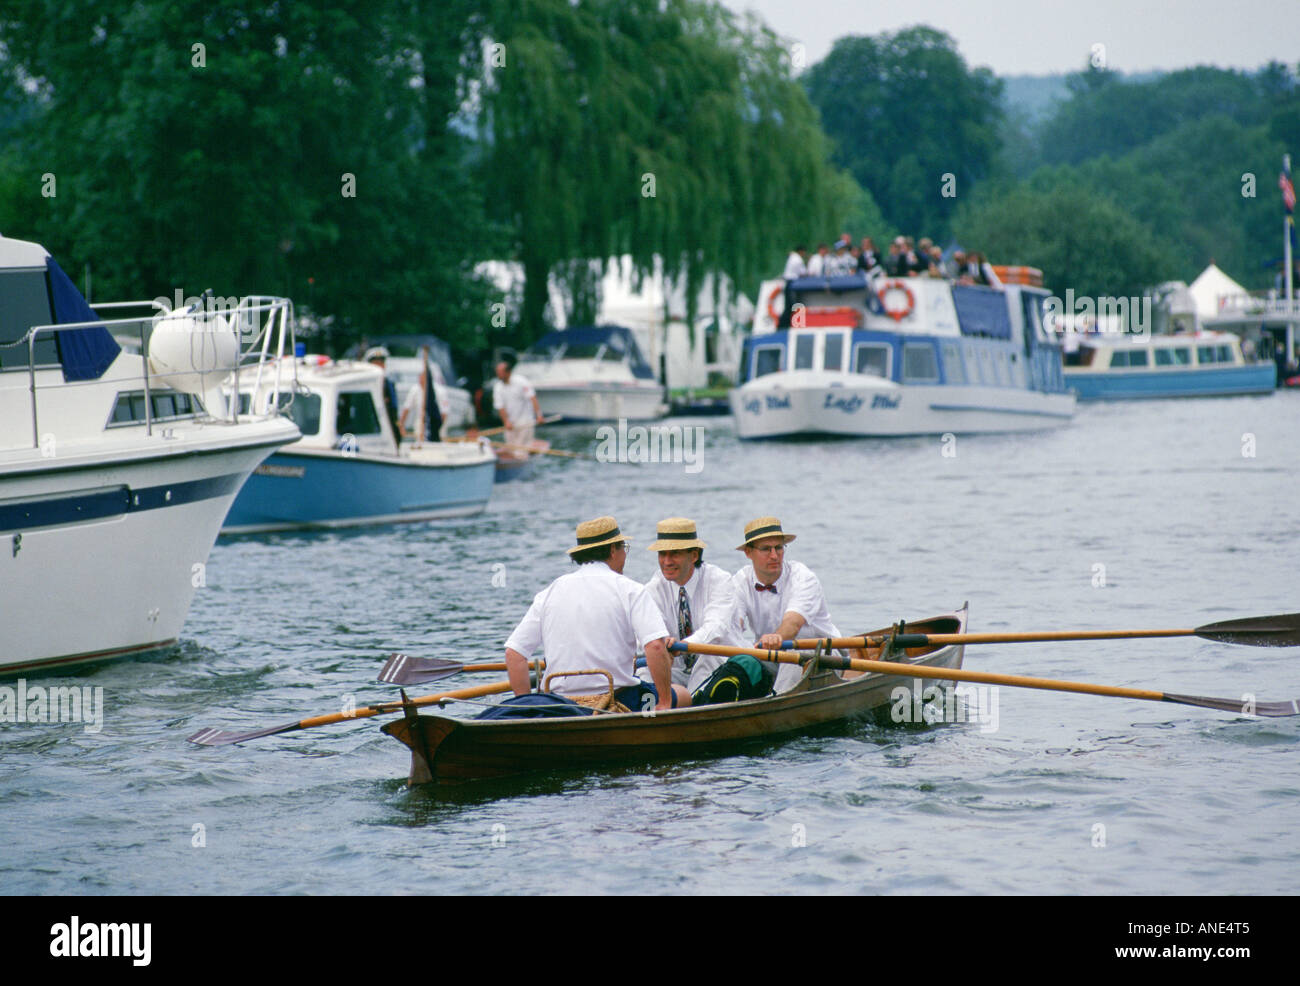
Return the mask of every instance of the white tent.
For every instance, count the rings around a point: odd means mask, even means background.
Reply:
[[[1244,295],[1248,293],[1245,288],[1227,275],[1212,262],[1202,272],[1191,285],[1189,290],[1195,304],[1197,314],[1201,319],[1218,317],[1222,310],[1222,299],[1229,296]]]

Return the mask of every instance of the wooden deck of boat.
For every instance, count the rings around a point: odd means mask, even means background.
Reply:
[[[898,686],[911,688],[910,678],[874,673],[846,680],[835,672],[808,667],[796,688],[776,697],[658,712],[557,718],[482,721],[413,714],[384,726],[382,730],[411,748],[410,784],[465,781],[549,769],[715,755],[744,742],[798,734],[810,728],[853,718],[890,703]],[[908,649],[906,663],[948,668],[961,667],[962,646]],[[965,632],[966,608],[952,614],[907,624],[908,632],[935,633]]]

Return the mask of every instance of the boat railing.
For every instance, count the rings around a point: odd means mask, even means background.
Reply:
[[[1276,293],[1271,290],[1265,294],[1237,293],[1219,296],[1220,314],[1258,314],[1300,317],[1300,299],[1289,300],[1276,297]]]
[[[256,385],[261,388],[265,376],[268,391],[262,415],[279,413],[281,392],[292,395],[297,389],[295,360],[282,358],[295,352],[293,307],[290,299],[267,296],[248,296],[226,311],[203,304],[203,299],[186,309],[174,310],[159,300],[98,303],[93,306],[98,313],[148,309],[149,315],[37,326],[32,327],[16,344],[27,343],[27,374],[33,442],[33,448],[40,448],[39,399],[40,391],[100,384],[100,378],[38,385],[35,371],[59,367],[58,361],[37,360],[37,343],[57,333],[107,330],[121,346],[123,342],[140,354],[145,434],[152,436],[155,422],[153,392],[159,384],[170,388],[169,380],[179,384],[191,381],[200,370],[163,370],[151,365],[151,345],[160,321],[174,314],[190,316],[203,331],[232,333],[239,354],[232,369],[222,373],[237,395],[240,372],[254,372]],[[229,401],[219,414],[211,414],[204,403],[203,419],[214,423],[237,424],[239,419],[238,399]]]

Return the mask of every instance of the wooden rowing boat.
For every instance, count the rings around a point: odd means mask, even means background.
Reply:
[[[615,763],[709,756],[725,753],[740,742],[782,737],[860,716],[895,702],[898,688],[912,689],[913,679],[885,674],[868,674],[848,679],[809,660],[799,683],[790,691],[773,697],[645,714],[638,712],[565,718],[477,721],[422,714],[409,707],[404,718],[385,725],[382,730],[411,748],[410,785],[432,782],[453,783],[563,767],[587,767]],[[896,661],[947,669],[960,668],[964,647],[956,645],[907,648]],[[968,607],[953,613],[907,624],[908,633],[965,633]],[[889,634],[889,627],[871,634]]]

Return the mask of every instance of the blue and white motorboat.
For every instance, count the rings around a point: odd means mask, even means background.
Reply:
[[[535,390],[543,415],[562,415],[565,421],[648,420],[662,417],[668,412],[664,388],[643,356],[633,333],[627,328],[613,326],[568,329],[545,334],[519,357],[515,372],[526,378]]]
[[[1202,332],[1193,334],[1150,335],[1102,334],[1083,337],[1076,353],[1064,369],[1066,383],[1083,401],[1259,394],[1273,393],[1276,385],[1276,366],[1272,360],[1246,361],[1238,336],[1224,332]]]
[[[731,408],[741,439],[804,435],[883,436],[1012,432],[1058,427],[1072,420],[1076,398],[1064,388],[1060,346],[1043,326],[1043,310],[1048,291],[1028,284],[1009,283],[1002,289],[953,284],[944,279],[924,277],[889,278],[855,276],[798,278],[786,287],[789,328],[779,328],[782,281],[764,283],[752,333],[743,350],[739,385],[730,393]]]
[[[244,375],[240,385],[240,407],[269,408],[274,400],[302,432],[302,439],[274,454],[254,472],[232,506],[222,528],[223,535],[298,529],[327,528],[415,521],[473,515],[486,509],[494,479],[496,456],[487,443],[423,441],[398,443],[383,404],[383,372],[369,363],[309,355],[285,358],[259,379]]]
[[[173,312],[166,300],[89,305],[50,255],[35,243],[0,237],[0,611],[4,612],[0,651],[0,676],[159,651],[175,645],[196,591],[206,583],[205,565],[224,515],[247,477],[274,449],[298,438],[293,423],[275,413],[241,415],[224,401],[222,384],[232,372],[256,373],[267,361],[273,337],[282,346],[292,324],[292,307],[286,299],[188,299]]]

